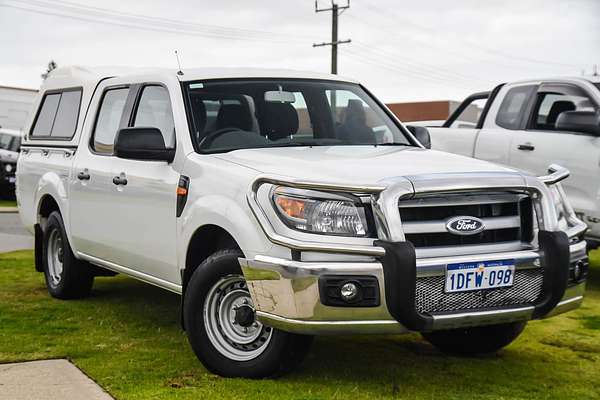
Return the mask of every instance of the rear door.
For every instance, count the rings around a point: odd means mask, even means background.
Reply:
[[[534,105],[526,121],[525,129],[514,132],[511,147],[510,164],[535,175],[546,174],[549,164],[556,163],[571,170],[571,177],[562,183],[575,209],[593,218],[600,216],[598,212],[598,193],[600,193],[600,138],[587,134],[556,129],[556,121],[560,114],[567,111],[598,111],[599,105],[592,95],[584,89],[573,84],[558,83],[548,83],[540,86],[536,93]]]
[[[117,201],[113,183],[113,164],[115,159],[113,155],[114,139],[119,128],[126,124],[125,112],[130,92],[130,85],[115,82],[115,80],[108,80],[100,85],[90,107],[91,115],[86,120],[80,145],[74,159],[70,193],[71,232],[74,246],[78,251],[100,259],[113,262],[117,261],[113,246],[114,239],[120,235],[115,229],[115,225],[122,217],[115,213],[113,203]]]

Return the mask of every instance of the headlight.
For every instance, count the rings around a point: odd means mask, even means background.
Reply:
[[[552,200],[555,208],[558,221],[558,225],[559,229],[564,230],[568,229],[568,224],[566,216],[566,211],[562,199],[562,197],[558,189],[557,184],[548,186],[548,188],[552,196]]]
[[[288,227],[305,232],[325,234],[364,237],[368,235],[368,226],[366,220],[364,207],[358,201],[346,196],[308,190],[302,190],[283,187],[277,187],[272,194],[273,202],[280,218]]]
[[[10,164],[5,164],[5,171],[9,173],[11,173],[13,170],[13,166]]]

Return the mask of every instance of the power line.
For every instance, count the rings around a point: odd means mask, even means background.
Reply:
[[[471,83],[478,82],[487,86],[491,85],[490,81],[479,78],[475,76],[469,76],[438,66],[415,61],[405,56],[380,48],[374,48],[358,41],[355,45],[360,48],[362,52],[367,54],[373,60],[389,64],[398,65],[402,66],[406,69],[411,70],[420,75],[434,77],[446,81],[461,81]]]
[[[534,59],[505,53],[501,51],[483,46],[470,40],[462,39],[456,39],[456,41],[460,42],[470,47],[475,48],[496,57],[499,57],[503,59],[509,59],[512,61],[517,61],[536,64],[549,65],[566,68],[576,68],[579,66],[575,64],[558,63],[550,61]],[[429,32],[438,35],[440,31],[413,22],[400,16],[392,10],[384,10],[372,4],[366,4],[366,8],[373,12],[385,17],[389,19],[393,17],[395,24],[399,21],[406,25],[410,25],[420,30]]]
[[[331,11],[332,15],[332,35],[331,42],[315,43],[314,42],[313,47],[331,46],[331,74],[337,74],[338,56],[338,45],[352,42],[350,39],[344,40],[338,40],[338,18],[344,11],[350,8],[350,0],[347,0],[347,4],[341,7],[333,0],[331,0],[331,8],[318,9],[318,0],[315,0],[315,13],[323,12],[327,12]]]
[[[442,84],[458,88],[467,91],[473,91],[473,87],[468,87],[461,84],[455,80],[444,79],[420,73],[409,68],[406,68],[400,65],[392,64],[371,58],[363,57],[365,56],[360,53],[345,49],[343,54],[363,64],[390,71],[400,75],[404,77],[409,76],[421,81],[432,83],[437,85]],[[404,81],[408,83],[408,80]]]
[[[198,24],[131,13],[123,13],[111,10],[94,7],[84,6],[73,3],[61,1],[17,0],[10,0],[12,4],[5,2],[0,2],[0,7],[8,7],[34,13],[97,23],[147,31],[164,32],[224,39],[251,41],[261,41],[275,43],[289,44],[289,41],[304,42],[298,35],[289,35],[274,32],[242,29],[215,25]]]
[[[499,67],[512,69],[522,71],[524,66],[511,65],[494,58],[487,58],[475,57],[467,52],[460,52],[454,51],[446,47],[423,40],[417,38],[413,35],[409,35],[389,28],[384,25],[379,24],[377,25],[369,23],[366,19],[361,19],[357,18],[352,15],[347,16],[370,29],[380,30],[382,32],[395,36],[401,35],[404,40],[411,41],[417,44],[421,47],[433,49],[437,54],[442,53],[447,54],[461,61],[469,60],[476,63],[488,65],[492,64]],[[363,43],[369,48],[374,47],[367,43]]]

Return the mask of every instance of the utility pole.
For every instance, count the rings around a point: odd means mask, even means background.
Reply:
[[[318,0],[315,0],[315,13],[332,11],[332,35],[331,42],[315,43],[313,47],[331,46],[331,74],[337,74],[338,45],[352,42],[350,39],[344,40],[338,40],[338,18],[345,10],[350,8],[350,0],[347,0],[347,4],[344,6],[340,6],[333,0],[331,2],[331,8],[318,9]]]

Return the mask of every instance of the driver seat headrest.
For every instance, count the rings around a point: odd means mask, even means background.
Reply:
[[[252,130],[252,119],[248,110],[240,104],[223,104],[219,109],[216,122],[216,129],[218,130],[226,128],[236,128],[248,131]]]
[[[572,101],[564,100],[560,100],[562,101],[557,101],[553,103],[549,111],[546,122],[547,125],[555,125],[559,115],[564,112],[568,111],[572,111],[576,109],[575,105]]]
[[[265,109],[264,128],[264,134],[271,140],[278,140],[296,134],[299,128],[299,118],[296,110],[290,103],[266,103]]]

